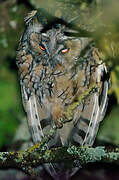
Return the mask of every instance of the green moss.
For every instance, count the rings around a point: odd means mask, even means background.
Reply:
[[[89,162],[94,162],[99,161],[103,158],[102,157],[106,156],[105,155],[104,147],[97,147],[94,149],[95,148],[86,149],[85,154],[86,154],[85,158],[86,156],[86,161]]]
[[[85,161],[85,163],[92,162],[100,161],[105,155],[104,147],[88,148],[84,147],[78,148],[75,146],[73,146],[69,148],[68,147],[67,151],[69,154],[74,155],[78,155],[80,160],[79,159],[80,163],[81,163]]]
[[[51,152],[51,150],[47,150],[43,156],[46,160],[49,159]]]
[[[114,152],[110,152],[109,154],[109,158],[113,160],[118,160],[118,158],[119,154],[118,154]]]

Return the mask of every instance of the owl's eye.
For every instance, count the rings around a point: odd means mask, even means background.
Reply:
[[[43,45],[40,45],[40,48],[43,52],[45,49]]]
[[[69,50],[69,48],[65,48],[64,50],[63,48],[61,52],[64,54],[68,52]]]

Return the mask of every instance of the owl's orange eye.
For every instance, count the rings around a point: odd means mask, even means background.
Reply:
[[[43,51],[46,49],[44,47],[40,45],[40,49]]]
[[[69,50],[69,48],[66,48],[61,51],[63,54],[64,54],[68,52]]]

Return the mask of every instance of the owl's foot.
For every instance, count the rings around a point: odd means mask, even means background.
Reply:
[[[56,126],[58,128],[62,128],[64,126],[62,125],[68,122],[72,121],[72,117],[68,118],[66,118],[65,114],[62,118],[61,116],[57,121]]]

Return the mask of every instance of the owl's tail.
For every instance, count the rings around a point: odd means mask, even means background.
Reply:
[[[62,162],[62,164],[54,163],[52,165],[50,164],[45,164],[44,166],[47,171],[52,176],[54,180],[68,180],[80,169],[78,168],[73,168],[69,170],[65,170],[63,173],[63,170],[65,165],[63,165],[67,162]]]

